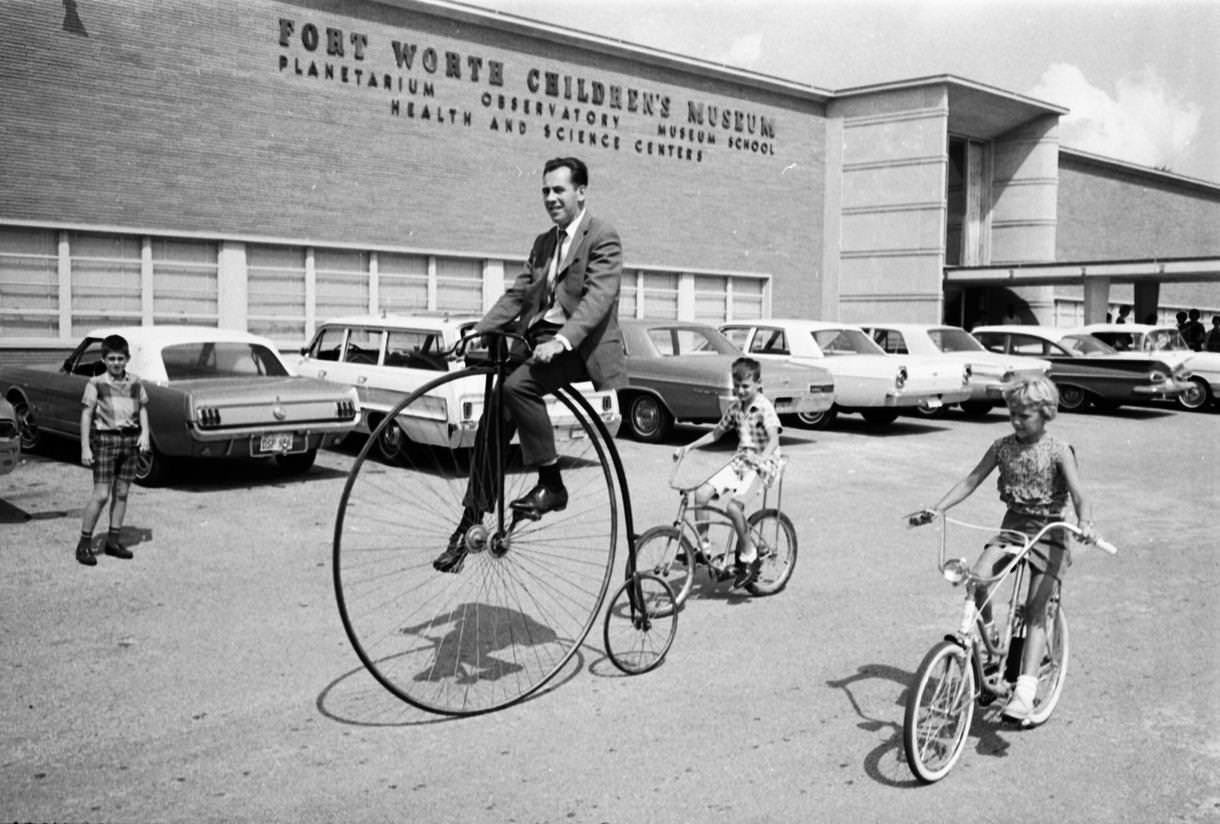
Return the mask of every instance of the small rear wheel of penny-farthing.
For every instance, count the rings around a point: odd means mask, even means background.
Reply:
[[[556,676],[574,656],[599,615],[611,578],[619,523],[618,490],[610,442],[584,399],[565,387],[555,392],[556,449],[568,500],[564,509],[516,522],[508,503],[528,493],[538,473],[521,465],[517,449],[495,450],[484,476],[501,479],[496,508],[459,537],[464,553],[449,573],[437,571],[432,562],[446,550],[462,515],[476,425],[482,410],[496,404],[492,366],[481,366],[446,374],[408,396],[386,415],[355,459],[340,501],[333,542],[333,577],[340,615],[349,640],[369,672],[390,692],[420,709],[450,715],[472,715],[502,708],[524,699]],[[405,437],[392,465],[376,459],[387,427],[400,426]]]
[[[606,652],[614,665],[624,673],[637,674],[648,672],[662,663],[672,644],[676,633],[678,616],[674,593],[667,582],[652,573],[636,573],[626,580],[611,599],[604,622],[604,639]]]

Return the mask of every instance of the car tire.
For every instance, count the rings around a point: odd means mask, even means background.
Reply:
[[[794,425],[801,428],[815,430],[825,430],[834,422],[839,409],[833,405],[822,412],[810,413],[797,413],[791,416],[791,420]]]
[[[899,416],[899,410],[890,408],[881,408],[873,409],[863,409],[861,413],[865,421],[871,426],[886,426],[893,423]]]
[[[155,487],[162,486],[169,479],[171,472],[171,462],[162,454],[158,451],[154,444],[148,452],[141,453],[137,461],[135,481],[138,485],[146,487]]]
[[[656,443],[665,439],[672,429],[673,417],[657,397],[647,394],[637,394],[630,398],[626,406],[627,412],[624,422],[629,433],[636,440],[647,443]]]
[[[390,425],[385,428],[376,440],[375,447],[379,456],[383,462],[394,464],[398,463],[407,438],[400,426]]]
[[[995,405],[988,401],[968,401],[961,403],[960,407],[964,415],[970,418],[977,419],[985,417],[989,415]]]
[[[1089,393],[1078,386],[1062,384],[1057,386],[1060,398],[1059,407],[1060,411],[1079,412],[1084,410],[1090,405],[1091,399]]]
[[[937,419],[946,417],[948,413],[948,406],[943,404],[934,408],[927,407],[923,405],[916,405],[915,410],[918,416],[927,419]]]
[[[37,449],[42,443],[43,439],[27,400],[21,396],[9,399],[13,407],[20,438],[22,452],[31,452]]]
[[[276,455],[274,459],[279,468],[287,474],[303,474],[313,466],[317,455],[317,449],[311,449],[301,453]]]
[[[1190,411],[1199,411],[1205,409],[1212,400],[1210,386],[1203,378],[1193,377],[1189,380],[1191,386],[1176,399],[1180,407]]]

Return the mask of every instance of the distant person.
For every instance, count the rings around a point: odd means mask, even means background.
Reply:
[[[1194,351],[1202,351],[1207,333],[1206,329],[1200,320],[1200,311],[1196,308],[1192,308],[1189,312],[1187,321],[1181,329],[1183,337],[1187,345]]]
[[[1207,332],[1204,345],[1204,350],[1210,352],[1220,352],[1220,315],[1212,315],[1212,328]]]
[[[134,554],[120,543],[120,533],[125,514],[130,486],[135,477],[140,453],[148,453],[151,448],[147,408],[148,395],[140,379],[126,370],[130,354],[128,343],[121,335],[109,335],[102,341],[102,352],[106,371],[90,379],[84,390],[80,423],[81,463],[93,469],[93,491],[83,510],[81,534],[76,549],[76,559],[82,564],[93,567],[97,562],[93,549],[93,530],[103,508],[110,500],[109,527],[103,550],[105,554],[122,559],[131,559]]]
[[[1180,333],[1184,333],[1184,329],[1188,319],[1187,311],[1180,311],[1175,314],[1175,319],[1177,328]]]
[[[1006,311],[1002,323],[1006,325],[1018,325],[1022,323],[1014,305],[1010,303],[1006,307]]]
[[[751,539],[744,511],[744,503],[773,481],[778,470],[780,422],[771,401],[761,394],[761,365],[756,359],[742,356],[732,363],[733,400],[714,429],[674,452],[674,460],[681,460],[689,450],[717,441],[732,429],[738,436],[738,448],[729,463],[696,489],[695,500],[699,507],[705,506],[719,499],[737,534],[737,549],[735,587],[746,586],[758,578],[762,561]],[[706,512],[697,509],[695,517],[699,519],[701,545],[706,546]]]
[[[1122,305],[1119,310],[1117,317],[1114,322],[1120,324],[1130,323],[1130,316],[1132,309],[1132,305]]]

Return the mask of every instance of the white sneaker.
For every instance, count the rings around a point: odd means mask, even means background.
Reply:
[[[1027,724],[1033,712],[1036,695],[1037,682],[1036,678],[1029,676],[1020,676],[1012,695],[1002,712],[1002,716],[1009,720]]]

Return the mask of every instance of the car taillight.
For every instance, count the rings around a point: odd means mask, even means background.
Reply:
[[[963,368],[962,377],[962,384],[964,385],[968,384],[973,374],[973,367],[969,364],[965,364]]]
[[[220,426],[221,422],[221,418],[220,409],[213,407],[201,407],[197,412],[199,426],[202,428],[212,428]]]
[[[355,401],[349,400],[342,400],[337,402],[336,409],[337,417],[341,419],[350,419],[355,417],[357,413]]]
[[[908,371],[906,366],[899,366],[895,379],[895,389],[902,389],[905,385],[909,376]]]
[[[1149,372],[1149,380],[1153,383],[1161,383],[1168,380],[1168,376],[1162,370],[1154,369]]]

